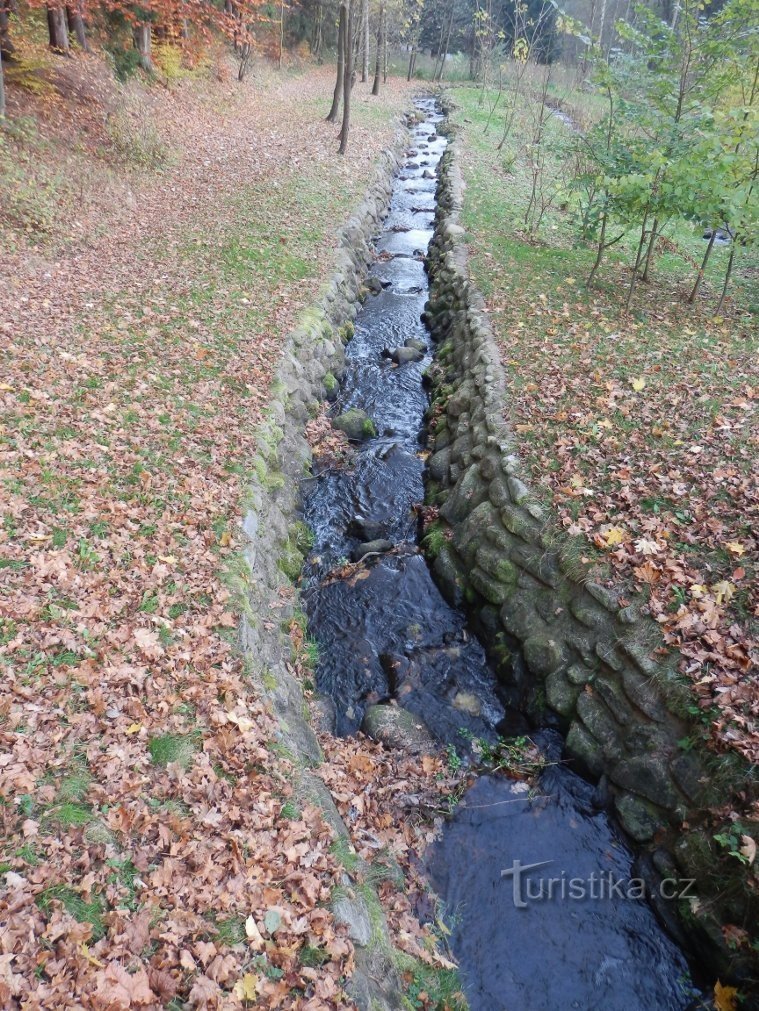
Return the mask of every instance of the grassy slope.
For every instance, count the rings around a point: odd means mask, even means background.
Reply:
[[[563,527],[578,539],[579,553],[631,589],[643,592],[668,641],[682,650],[684,668],[694,682],[695,710],[721,746],[732,745],[755,760],[759,749],[754,707],[757,687],[750,657],[756,654],[757,495],[756,482],[757,333],[747,303],[757,265],[742,257],[732,297],[722,318],[711,315],[727,252],[717,250],[699,304],[688,308],[681,297],[693,272],[681,257],[668,250],[658,257],[651,285],[640,285],[629,317],[623,311],[630,246],[620,243],[600,272],[595,291],[583,287],[593,261],[593,250],[575,242],[571,197],[565,189],[571,175],[570,130],[555,118],[548,123],[545,186],[551,204],[534,236],[525,234],[524,216],[529,194],[530,104],[523,101],[503,151],[497,152],[503,106],[497,108],[487,135],[484,131],[494,93],[480,107],[478,90],[456,87],[454,122],[461,133],[466,191],[463,221],[470,235],[471,271],[485,296],[509,375],[509,400],[503,407],[515,428],[537,492],[551,503]],[[700,255],[704,244],[695,232],[672,235],[692,259]]]

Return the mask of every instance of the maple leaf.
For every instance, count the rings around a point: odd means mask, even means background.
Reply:
[[[729,552],[734,555],[740,557],[744,554],[746,550],[745,546],[741,543],[736,541],[731,541],[726,543],[726,547]]]
[[[145,628],[136,628],[133,634],[134,639],[140,651],[146,656],[150,658],[157,658],[163,654],[164,650],[159,643],[157,633]]]
[[[253,973],[247,973],[235,983],[233,990],[234,995],[243,1001],[255,1001],[257,997],[257,987],[258,979]]]
[[[610,527],[604,535],[605,542],[607,546],[612,546],[623,543],[627,536],[626,532],[623,528],[617,527]]]
[[[662,574],[660,570],[649,561],[640,566],[636,566],[633,571],[638,579],[642,582],[653,585],[659,582],[662,578]]]
[[[643,390],[646,384],[645,378],[637,377],[630,380],[630,384],[632,388],[635,392],[639,392]]]
[[[738,992],[737,988],[729,986],[723,986],[719,980],[714,984],[714,1003],[716,1011],[736,1011],[737,1007],[737,1000]]]
[[[102,1007],[117,1008],[145,1007],[155,1003],[156,997],[149,984],[147,973],[143,967],[131,974],[119,963],[111,962],[102,970],[97,973],[98,988],[94,996]]]
[[[660,551],[658,544],[654,540],[647,538],[641,538],[635,542],[635,548],[637,552],[645,556],[650,556],[658,554]]]
[[[729,602],[735,594],[736,588],[733,584],[728,581],[724,580],[713,585],[711,589],[714,592],[716,601],[718,605]]]

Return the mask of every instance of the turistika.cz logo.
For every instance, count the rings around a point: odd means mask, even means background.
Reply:
[[[510,878],[512,883],[512,897],[515,908],[527,908],[530,902],[600,900],[641,900],[646,897],[647,887],[644,879],[622,877],[610,871],[595,871],[584,877],[570,877],[563,871],[556,877],[530,877],[530,873],[555,862],[550,860],[527,864],[515,859],[510,867],[501,870],[501,878]],[[659,883],[659,895],[665,899],[683,899],[695,897],[692,891],[696,879],[663,878]]]

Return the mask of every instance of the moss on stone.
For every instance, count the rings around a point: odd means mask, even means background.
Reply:
[[[423,549],[425,553],[430,560],[435,560],[446,543],[447,539],[445,535],[446,526],[441,521],[437,520],[428,527],[421,543]]]
[[[355,327],[353,321],[347,321],[338,329],[338,334],[342,342],[346,344],[352,339],[355,334]]]

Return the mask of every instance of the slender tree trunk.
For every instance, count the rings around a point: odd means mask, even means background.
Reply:
[[[153,69],[151,49],[151,24],[142,22],[134,26],[133,31],[134,46],[137,50],[139,54],[139,64],[147,73],[152,73]]]
[[[353,67],[353,14],[351,10],[350,0],[340,5],[346,9],[345,18],[345,26],[344,44],[345,52],[343,74],[343,116],[340,137],[339,153],[344,154],[347,148],[350,125],[350,109],[352,85]]]
[[[583,51],[583,55],[581,65],[581,75],[584,79],[587,73],[588,68],[589,46],[586,45]],[[595,16],[596,0],[591,0],[590,15],[588,26],[589,32],[592,38],[593,26]]]
[[[605,211],[602,216],[600,233],[595,262],[594,263],[590,273],[586,282],[586,287],[591,288],[595,275],[601,264],[606,246],[605,245],[605,240],[607,224],[607,215]]]
[[[388,52],[387,29],[387,24],[385,23],[383,34],[382,51],[383,49],[383,84],[387,85],[388,71]]]
[[[733,234],[732,243],[720,299],[714,313],[719,314],[723,307],[730,281],[733,265],[737,235]]]
[[[440,59],[439,70],[436,78],[439,83],[442,79],[449,48],[454,14],[454,7],[452,2],[445,41]]]
[[[369,64],[369,0],[362,0],[362,70],[361,79],[362,83],[368,82]]]
[[[607,4],[607,0],[602,0],[600,14],[600,21],[598,37],[599,39],[599,47],[602,53],[604,52],[603,38],[606,20]]]
[[[77,2],[73,5],[68,5],[66,8],[68,22],[69,26],[77,41],[78,46],[85,52],[89,51],[84,19],[82,13],[81,3]]]
[[[285,7],[284,0],[281,0],[280,7],[280,25],[279,42],[278,65],[278,70],[282,69],[283,52],[284,42],[284,29]]]
[[[6,0],[0,0],[0,54],[7,60],[13,59],[14,47],[10,38],[10,22],[9,18],[10,6]]]
[[[311,53],[318,59],[321,55],[321,28],[324,22],[324,7],[320,2],[316,9],[316,18],[313,27],[313,40],[311,44]]]
[[[346,7],[344,2],[340,4],[339,13],[337,67],[336,81],[331,108],[326,118],[326,122],[336,122],[339,111],[343,84],[346,43]]]
[[[375,67],[374,80],[372,90],[372,95],[378,96],[380,92],[381,62],[382,54],[382,44],[384,29],[385,5],[383,1],[380,6],[379,17],[377,31],[377,43]]]
[[[59,7],[47,6],[47,17],[49,36],[49,46],[51,50],[60,54],[65,55],[69,55],[69,47],[68,26],[66,18],[66,11],[64,7]]]
[[[649,281],[650,268],[656,241],[658,237],[659,219],[655,217],[652,227],[645,258],[643,274],[641,279],[645,282]]]
[[[412,44],[411,51],[409,55],[409,59],[407,77],[407,81],[410,82],[414,73],[417,49],[416,39]],[[378,62],[379,64],[380,55],[378,51]]]
[[[642,258],[646,239],[647,231],[648,213],[645,214],[641,228],[641,235],[638,245],[635,263],[633,268],[631,282],[629,287],[625,305],[625,312],[629,311],[638,276],[638,272]]]
[[[5,118],[6,105],[4,76],[3,59],[3,54],[0,48],[0,120]]]
[[[704,276],[706,267],[714,245],[717,233],[717,228],[713,227],[711,234],[701,265],[698,271],[694,285],[688,298],[688,304],[694,303]]]
[[[443,48],[443,43],[445,31],[445,22],[443,19],[440,26],[440,35],[436,51],[435,64],[433,70],[433,81],[438,81],[438,69]]]
[[[247,73],[252,53],[252,43],[248,40],[240,42],[236,48],[239,56],[238,75],[238,82],[242,83]]]

